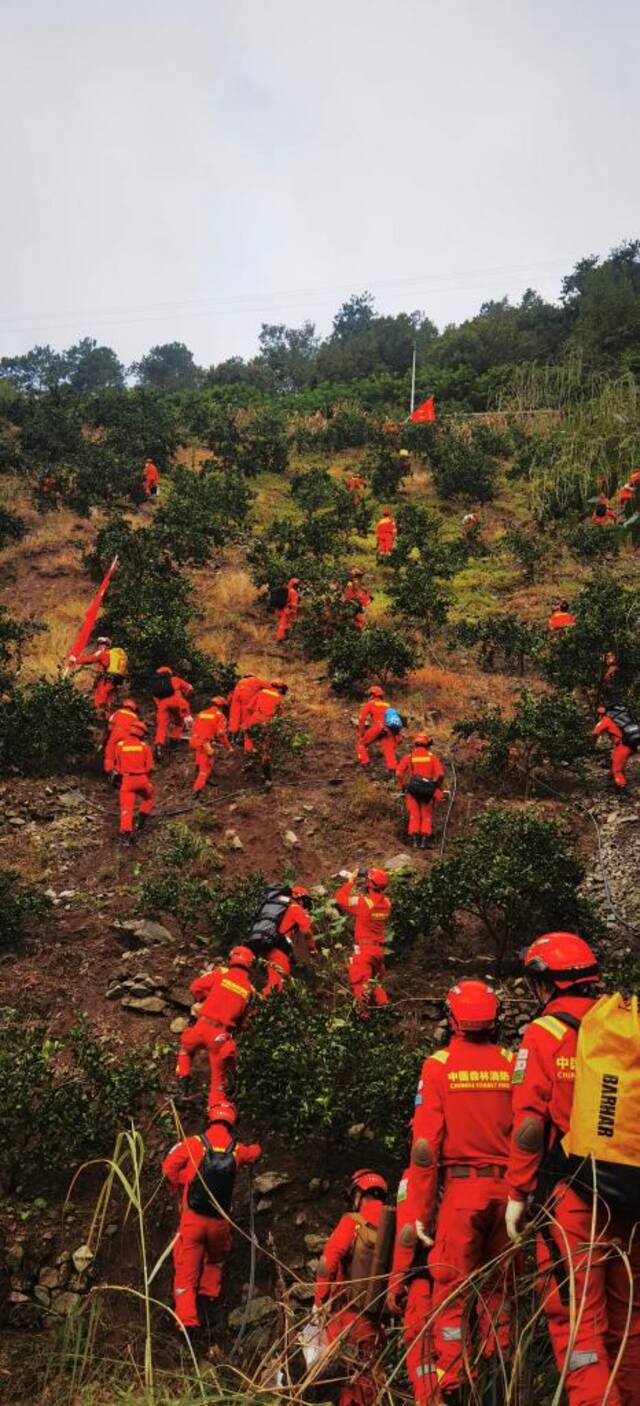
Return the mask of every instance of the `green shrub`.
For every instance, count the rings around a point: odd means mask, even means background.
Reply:
[[[620,667],[621,686],[636,687],[640,677],[640,642],[637,619],[638,600],[636,587],[626,587],[612,577],[602,574],[592,578],[571,605],[577,623],[569,629],[555,632],[548,640],[541,660],[545,677],[558,688],[569,690],[580,687],[586,690],[592,702],[599,694],[604,654],[610,650],[616,653]]]
[[[219,461],[227,468],[231,468],[238,462],[241,440],[241,435],[236,414],[230,407],[217,403],[207,407],[203,425],[199,427],[202,442],[213,451]]]
[[[510,767],[518,768],[524,776],[525,796],[534,773],[547,765],[553,768],[578,765],[592,753],[593,746],[584,715],[572,695],[555,693],[536,696],[526,690],[519,696],[512,719],[505,719],[500,708],[487,709],[474,717],[457,720],[453,726],[454,733],[463,739],[475,735],[487,743],[483,760],[485,768],[493,775]]]
[[[463,917],[470,918],[478,925],[483,942],[489,941],[501,965],[537,936],[550,930],[574,930],[589,939],[600,936],[601,928],[589,904],[576,892],[585,872],[564,826],[542,817],[534,806],[516,812],[499,807],[486,810],[452,844],[450,857],[435,863],[427,875],[418,878],[399,876],[394,883],[394,931],[406,938],[430,937],[438,928],[451,939]]]
[[[27,532],[27,528],[23,519],[4,506],[0,504],[0,550],[11,542],[23,539]]]
[[[515,666],[521,676],[524,672],[526,660],[534,657],[539,649],[541,638],[541,633],[510,612],[503,615],[490,615],[478,621],[460,621],[451,629],[449,637],[450,648],[479,645],[478,657],[481,668],[488,670],[494,669],[497,654],[501,656],[509,673]]]
[[[32,921],[43,918],[50,906],[50,901],[31,885],[23,883],[18,870],[1,868],[0,873],[0,950],[20,943]]]
[[[44,631],[47,627],[31,618],[21,621],[12,618],[5,607],[0,604],[0,689],[8,689],[14,676],[20,669],[24,647],[36,634]]]
[[[541,566],[548,554],[548,545],[532,524],[528,529],[511,528],[504,534],[501,544],[515,559],[522,572],[524,581],[529,584],[533,583],[537,578]]]
[[[314,512],[321,508],[329,507],[334,501],[334,492],[336,483],[327,470],[321,467],[316,467],[297,473],[291,479],[291,493],[294,500],[305,512]]]
[[[403,615],[410,619],[419,621],[424,634],[429,637],[445,624],[452,596],[435,578],[431,565],[421,561],[410,561],[393,576],[389,586],[389,594],[396,609]]]
[[[449,424],[435,426],[429,442],[429,458],[433,471],[434,484],[440,497],[447,499],[458,497],[481,503],[492,500],[495,491],[496,467],[493,461],[472,437]]]
[[[259,1004],[240,1044],[237,1093],[240,1105],[250,1107],[255,1118],[272,1134],[280,1135],[295,1145],[311,1137],[338,1144],[353,1122],[364,1122],[375,1134],[375,1145],[397,1156],[404,1153],[413,1097],[424,1052],[408,1051],[392,1012],[379,1011],[371,1022],[363,1021],[350,1003],[330,1006],[306,986],[292,982],[282,996]]]
[[[622,539],[622,529],[618,527],[603,529],[589,523],[582,522],[564,531],[564,536],[567,546],[572,554],[580,561],[588,564],[602,562],[608,557],[613,557],[618,555]]]
[[[364,681],[374,678],[384,685],[391,679],[402,679],[412,669],[419,667],[420,661],[419,653],[400,631],[389,626],[367,626],[364,630],[347,629],[335,634],[330,642],[328,658],[332,685],[336,692],[355,692]]]
[[[134,1117],[142,1101],[157,1084],[157,1068],[148,1050],[122,1056],[112,1053],[86,1022],[78,1023],[63,1040],[49,1036],[45,1022],[26,1020],[24,1014],[7,1008],[0,1011],[0,1178],[5,1192],[23,1194],[41,1190],[48,1192],[60,1174],[67,1176],[79,1162],[110,1151],[115,1132]]]
[[[285,473],[288,463],[288,443],[286,421],[284,416],[278,407],[268,404],[253,412],[242,432],[237,464],[248,477],[253,477],[262,472]]]
[[[16,687],[9,697],[0,701],[0,773],[15,769],[21,773],[43,775],[71,770],[78,762],[87,760],[93,744],[92,728],[95,718],[90,699],[76,690],[70,679],[48,680],[42,679],[34,683]]]
[[[137,889],[135,912],[154,918],[163,913],[172,914],[184,930],[194,930],[207,937],[216,953],[223,953],[244,935],[266,885],[263,874],[255,872],[241,878],[226,888],[216,873],[221,863],[214,847],[183,823],[171,823],[166,828],[165,836],[157,859]]]
[[[394,499],[397,495],[403,478],[411,472],[409,459],[399,455],[399,449],[395,442],[376,444],[369,450],[364,465],[365,471],[370,480],[372,492],[379,500]]]
[[[241,475],[233,476],[207,472],[196,474],[181,466],[172,471],[172,479],[169,494],[161,502],[154,519],[153,535],[179,565],[189,564],[199,566],[206,565],[214,548],[222,546],[237,537],[237,530],[247,514],[249,498]]]

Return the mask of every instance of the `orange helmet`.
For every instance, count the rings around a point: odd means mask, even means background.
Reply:
[[[139,704],[135,699],[131,698],[127,698],[122,701],[121,707],[128,709],[135,712],[139,712]]]
[[[381,868],[374,867],[368,870],[367,878],[369,885],[373,888],[379,890],[383,890],[387,887],[388,881],[388,875],[386,871]]]
[[[288,581],[288,586],[295,586],[300,584],[300,578],[295,577],[291,577]]]
[[[364,1168],[355,1171],[349,1179],[348,1188],[348,1194],[350,1198],[354,1196],[357,1190],[366,1195],[373,1195],[382,1201],[388,1193],[388,1183],[382,1175],[370,1169]]]
[[[525,974],[547,976],[561,991],[574,985],[586,983],[594,979],[599,973],[599,964],[596,956],[587,942],[575,933],[561,931],[548,933],[536,939],[526,951],[524,955]]]
[[[172,669],[168,666],[161,666],[155,671],[158,673],[163,673],[172,674]]]
[[[296,900],[301,906],[307,910],[311,910],[311,897],[308,889],[302,885],[292,885],[291,892],[292,898]]]
[[[449,1020],[454,1030],[463,1032],[467,1031],[471,1032],[491,1029],[495,1023],[498,1013],[498,1000],[492,988],[484,981],[471,978],[459,980],[449,991],[446,1003]]]
[[[383,698],[384,694],[384,690],[378,685],[372,685],[367,691],[367,696],[375,698]]]
[[[254,962],[254,954],[247,946],[239,945],[231,949],[229,956],[229,961],[232,966],[237,966],[249,970]]]
[[[420,746],[430,746],[433,740],[432,736],[426,732],[417,734],[413,737],[413,744]]]
[[[227,698],[220,695],[217,695],[212,698],[211,703],[216,706],[221,707],[226,707],[228,702]]]
[[[219,1123],[224,1123],[230,1128],[234,1127],[237,1121],[237,1111],[234,1105],[230,1102],[226,1100],[221,1100],[210,1108],[208,1112],[208,1116],[210,1124]]]

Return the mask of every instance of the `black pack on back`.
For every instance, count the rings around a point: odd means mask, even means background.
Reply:
[[[149,690],[151,694],[155,699],[160,700],[170,697],[173,693],[173,688],[170,674],[157,671],[152,674],[150,679]]]
[[[434,794],[438,786],[438,782],[434,780],[416,774],[411,777],[407,787],[408,794],[417,800],[425,803],[433,799]]]
[[[288,599],[288,591],[286,586],[277,586],[271,588],[269,598],[270,606],[274,609],[282,609],[287,605]]]
[[[234,1153],[237,1143],[234,1139],[226,1149],[216,1149],[204,1134],[199,1136],[204,1149],[204,1154],[195,1175],[189,1185],[187,1195],[187,1206],[197,1214],[213,1218],[222,1218],[222,1213],[229,1215],[231,1206],[237,1168]]]
[[[615,705],[608,709],[608,716],[621,729],[623,743],[636,751],[640,745],[640,726],[623,705]]]
[[[268,888],[261,904],[254,915],[246,944],[256,956],[262,955],[277,944],[279,925],[291,899],[291,888],[281,885]]]

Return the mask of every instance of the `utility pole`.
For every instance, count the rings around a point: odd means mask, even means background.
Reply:
[[[414,334],[412,365],[411,391],[410,404],[410,414],[413,413],[415,406],[415,390],[416,368],[416,353],[417,347],[415,334]]]

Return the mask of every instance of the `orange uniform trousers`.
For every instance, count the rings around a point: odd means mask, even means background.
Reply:
[[[382,984],[385,976],[384,951],[377,947],[370,947],[360,944],[355,947],[349,963],[348,975],[355,1001],[360,1004],[369,1001],[378,1006],[388,1005],[389,998]]]
[[[205,1049],[209,1057],[210,1077],[208,1100],[209,1110],[223,1098],[227,1097],[229,1079],[235,1067],[237,1048],[234,1038],[225,1026],[202,1015],[193,1025],[182,1031],[176,1069],[177,1078],[185,1078],[190,1076],[192,1057],[198,1049]]]
[[[272,948],[266,956],[267,970],[267,979],[263,991],[263,995],[283,992],[285,981],[290,978],[292,969],[290,957],[279,948]]]
[[[415,835],[421,834],[430,836],[432,832],[432,825],[434,801],[422,801],[407,793],[405,793],[405,801],[408,813],[408,835]]]
[[[633,1228],[638,1216],[607,1215],[604,1207],[597,1212],[592,1235],[592,1208],[562,1181],[555,1189],[550,1220],[537,1239],[539,1287],[558,1368],[562,1370],[568,1352],[569,1358],[564,1389],[569,1406],[601,1406],[618,1350],[626,1337],[626,1344],[616,1378],[607,1397],[607,1406],[637,1406],[640,1401],[640,1240]],[[622,1255],[628,1254],[633,1287]],[[572,1315],[570,1297],[575,1292],[575,1309]]]
[[[403,1336],[406,1352],[406,1370],[411,1384],[416,1406],[429,1406],[438,1399],[437,1382],[437,1370],[434,1365],[431,1338],[431,1326],[425,1331],[431,1312],[432,1289],[430,1281],[426,1276],[412,1279],[409,1285],[403,1319]]]
[[[184,1327],[199,1326],[197,1296],[217,1298],[221,1292],[222,1271],[224,1263],[230,1252],[232,1244],[231,1232],[227,1221],[220,1218],[199,1215],[186,1207],[182,1211],[177,1239],[173,1249],[174,1271],[174,1296],[176,1317]]]
[[[139,810],[141,815],[150,815],[153,809],[154,788],[147,773],[131,774],[123,774],[119,793],[120,809],[120,833],[131,833],[133,829],[136,797],[140,800]]]
[[[157,718],[155,744],[159,746],[165,745],[168,739],[179,740],[183,734],[184,719],[190,715],[190,705],[188,701],[182,694],[175,693],[165,699],[155,699]]]
[[[338,1406],[372,1406],[381,1398],[384,1387],[384,1373],[377,1360],[380,1343],[375,1325],[361,1314],[346,1308],[337,1313],[328,1321],[326,1330],[328,1342],[332,1342],[339,1338],[352,1349],[357,1349],[358,1356],[362,1358],[363,1371],[354,1377],[352,1369],[350,1375],[351,1379],[342,1386],[338,1400]]]
[[[626,764],[632,754],[632,748],[628,747],[624,742],[619,741],[614,743],[611,754],[611,773],[616,786],[621,789],[626,787],[627,783],[625,772]]]
[[[397,760],[395,748],[396,741],[392,733],[388,732],[382,722],[373,722],[359,737],[357,743],[357,758],[361,765],[367,765],[370,761],[369,748],[373,742],[378,742],[387,770],[395,771],[397,767]]]

